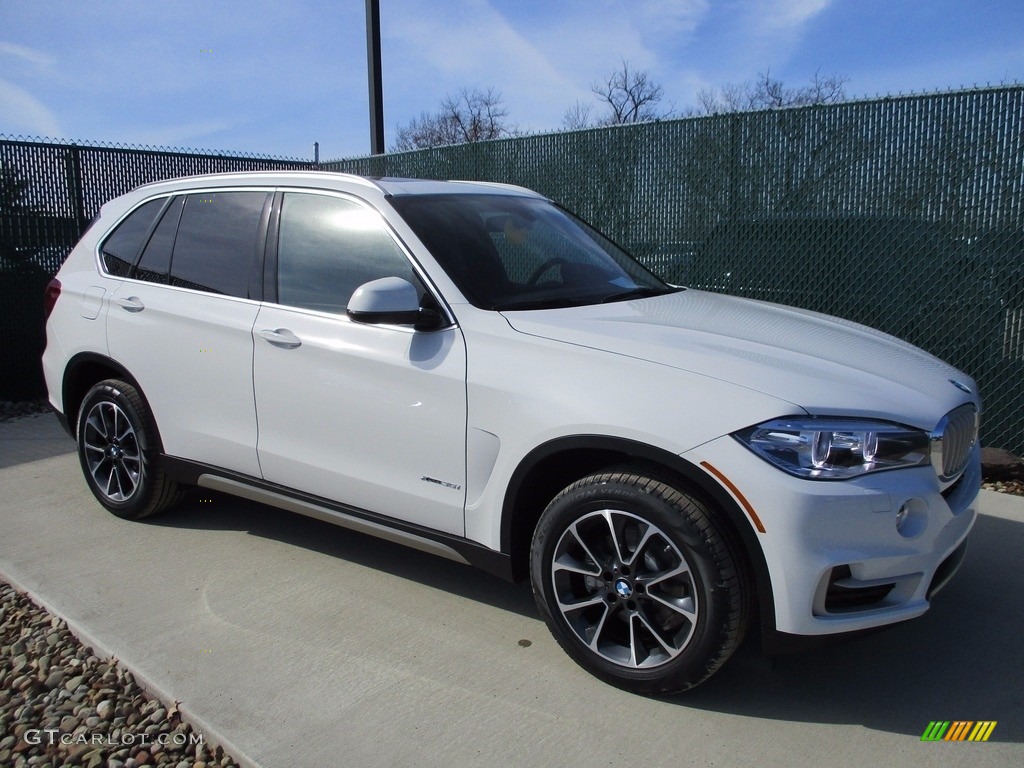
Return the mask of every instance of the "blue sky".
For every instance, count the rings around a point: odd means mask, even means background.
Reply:
[[[435,107],[445,94],[466,86],[500,90],[511,121],[530,133],[557,129],[567,108],[593,98],[589,88],[625,60],[651,74],[678,109],[693,105],[699,90],[749,80],[766,71],[790,85],[805,83],[815,72],[847,76],[850,97],[1024,81],[1024,1],[1010,0],[381,0],[386,133],[389,141],[398,125]],[[317,140],[324,160],[367,154],[369,145],[364,14],[364,0],[119,0],[0,0],[0,134],[239,151],[311,158]]]

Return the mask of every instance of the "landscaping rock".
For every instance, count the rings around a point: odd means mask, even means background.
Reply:
[[[6,768],[27,768],[31,766],[81,765],[89,768],[143,765],[166,768],[193,763],[192,757],[210,751],[225,757],[221,764],[237,768],[236,761],[179,720],[177,704],[163,703],[137,685],[132,674],[112,660],[102,660],[75,638],[62,620],[47,613],[9,585],[0,581],[0,753],[0,764]],[[4,733],[9,725],[14,733]]]

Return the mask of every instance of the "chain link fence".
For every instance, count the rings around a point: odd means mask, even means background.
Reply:
[[[240,154],[219,154],[17,140],[0,137],[0,321],[7,334],[0,348],[0,400],[36,399],[45,395],[40,360],[45,341],[42,299],[46,285],[102,204],[142,184],[159,180],[205,173],[276,169],[310,169],[317,166],[310,162]]]
[[[983,441],[1024,454],[1024,86],[1012,86],[829,105],[721,115],[526,137],[321,164],[319,168],[379,176],[501,181],[536,189],[588,219],[671,282],[833,313],[901,336],[976,376],[984,399]],[[42,347],[41,298],[43,287],[100,203],[147,181],[203,172],[313,167],[302,161],[0,140],[0,306],[22,349],[3,346],[0,399],[42,395],[37,360]]]
[[[1024,87],[1014,86],[839,104],[720,115],[519,138],[328,163],[324,167],[367,175],[490,180],[517,184],[538,190],[594,223],[668,280],[693,287],[793,305],[850,319],[898,335],[967,371],[979,380],[984,404],[984,443],[1024,453]]]

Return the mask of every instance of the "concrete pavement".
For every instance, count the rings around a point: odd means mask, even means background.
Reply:
[[[264,766],[535,766],[592,765],[711,766],[1007,766],[1024,764],[1024,671],[1021,641],[1024,622],[1024,500],[984,491],[967,562],[925,617],[872,637],[770,662],[749,643],[708,684],[670,701],[642,699],[608,687],[582,671],[559,649],[538,617],[527,585],[511,585],[461,565],[277,510],[209,493],[197,494],[180,508],[146,522],[124,522],[104,512],[85,488],[72,443],[49,415],[0,424],[0,574],[62,616],[87,644],[126,663],[147,686],[180,704],[185,715],[243,762]],[[919,738],[930,720],[998,720],[989,743],[922,743]]]

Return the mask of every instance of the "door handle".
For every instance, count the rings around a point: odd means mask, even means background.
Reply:
[[[114,299],[114,302],[127,311],[135,313],[143,310],[146,307],[138,297],[132,296],[125,298],[118,298]]]
[[[281,348],[292,349],[301,346],[301,340],[293,333],[287,329],[263,329],[258,332],[261,337],[273,345]]]

